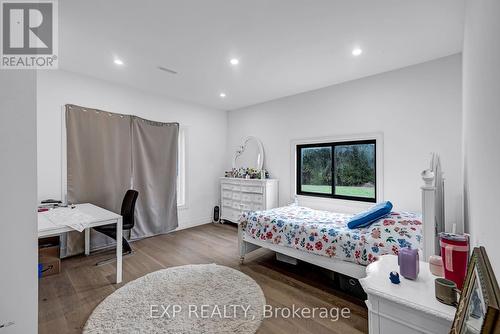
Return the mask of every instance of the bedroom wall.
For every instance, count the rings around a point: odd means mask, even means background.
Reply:
[[[36,189],[36,75],[35,71],[15,70],[2,70],[0,77],[0,150],[1,154],[0,175],[0,182],[2,189],[0,196],[0,210],[2,214],[0,240],[0,333],[5,334],[24,333],[28,334],[37,333],[37,316],[38,294],[37,264],[38,260],[37,250]]]
[[[176,121],[186,128],[187,170],[186,178],[187,186],[187,208],[179,210],[179,229],[210,222],[213,208],[217,204],[219,195],[218,177],[222,175],[227,123],[227,112],[207,108],[141,92],[137,90],[72,73],[59,70],[57,71],[40,71],[37,87],[38,97],[38,199],[61,198],[61,158],[62,106],[68,103],[120,113],[137,115],[152,120],[169,122]]]
[[[500,2],[496,0],[486,0],[482,1],[466,1],[466,18],[465,22],[463,82],[464,126],[465,196],[465,215],[466,227],[471,236],[472,244],[485,246],[497,278],[500,279],[500,253],[498,249],[498,236],[500,232],[500,223],[494,213],[500,201],[500,179],[499,175],[500,157],[498,146],[500,142],[500,132],[498,128],[500,121],[500,46],[498,35],[500,28]]]
[[[228,162],[234,151],[245,136],[254,135],[262,139],[265,150],[265,164],[271,175],[280,180],[279,193],[282,206],[291,200],[290,188],[291,178],[290,146],[293,139],[351,135],[365,133],[384,132],[384,187],[385,199],[390,200],[401,210],[421,211],[421,171],[429,166],[430,152],[438,152],[441,156],[446,178],[446,207],[448,224],[457,223],[460,231],[462,224],[462,155],[461,72],[461,55],[454,55],[433,61],[284,98],[229,112],[228,119]],[[333,206],[336,200],[329,200]],[[232,167],[227,163],[226,170]]]

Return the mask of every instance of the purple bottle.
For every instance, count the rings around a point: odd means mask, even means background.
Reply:
[[[400,269],[400,274],[407,279],[415,280],[417,278],[419,271],[419,255],[417,249],[413,249],[409,246],[406,248],[400,248],[398,256],[398,262]]]

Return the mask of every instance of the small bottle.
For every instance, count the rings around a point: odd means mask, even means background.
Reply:
[[[419,257],[417,249],[413,249],[409,246],[400,249],[398,255],[398,262],[401,276],[408,279],[415,280],[419,273]]]

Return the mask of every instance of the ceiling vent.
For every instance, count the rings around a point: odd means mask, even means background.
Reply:
[[[178,74],[178,72],[174,70],[161,66],[158,66],[157,68],[162,71],[172,74]]]

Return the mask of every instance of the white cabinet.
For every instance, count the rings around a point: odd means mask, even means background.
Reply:
[[[224,177],[220,179],[221,207],[221,219],[237,223],[239,217],[243,211],[254,211],[271,209],[278,206],[278,180],[274,179],[264,179],[266,180],[254,179],[228,178]]]
[[[397,256],[391,255],[384,255],[377,261],[370,264],[366,270],[367,276],[359,281],[368,296],[366,303],[368,308],[369,328],[369,334],[434,333],[448,333],[451,327],[456,308],[440,303],[435,297],[434,281],[436,277],[431,274],[428,263],[420,262],[420,272],[416,280],[409,280],[400,276],[401,284],[390,283],[389,276],[390,271],[399,271]]]

